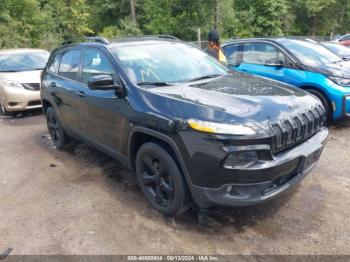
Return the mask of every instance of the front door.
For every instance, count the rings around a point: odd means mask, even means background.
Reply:
[[[131,110],[130,106],[126,98],[119,98],[114,90],[90,90],[87,85],[90,78],[97,75],[111,75],[116,82],[120,82],[118,75],[114,69],[110,60],[106,54],[102,50],[95,48],[86,48],[83,55],[82,76],[82,83],[85,87],[84,94],[85,95],[82,99],[82,109],[80,113],[80,118],[82,125],[83,135],[87,137],[90,140],[97,143],[109,151],[113,151],[113,153],[124,152],[123,148],[127,140],[129,123],[126,117]]]
[[[228,58],[228,61],[230,68],[236,70],[277,80],[281,81],[285,81],[285,70],[286,58],[284,54],[276,47],[272,44],[259,42],[251,43],[238,44],[230,45],[225,47],[225,52]]]

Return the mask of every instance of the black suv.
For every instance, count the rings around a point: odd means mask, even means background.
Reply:
[[[126,39],[113,42],[98,38],[81,43],[64,44],[53,52],[42,75],[41,97],[49,131],[55,145],[62,149],[71,138],[87,142],[109,155],[117,159],[135,172],[144,195],[151,205],[163,214],[171,216],[183,213],[193,204],[204,209],[215,205],[240,206],[256,204],[274,197],[301,181],[314,167],[319,158],[328,135],[325,110],[319,100],[306,92],[278,82],[242,73],[231,71],[193,45],[167,36],[156,36]]]

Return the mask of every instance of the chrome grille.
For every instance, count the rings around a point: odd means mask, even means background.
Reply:
[[[22,83],[22,86],[26,89],[32,91],[39,91],[40,89],[40,84],[38,83]]]
[[[322,106],[317,106],[298,115],[286,120],[271,124],[270,127],[272,131],[273,135],[272,140],[272,147],[273,153],[279,153],[304,141],[319,131],[326,123],[326,113]]]

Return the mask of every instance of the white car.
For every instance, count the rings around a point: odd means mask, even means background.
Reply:
[[[47,62],[49,55],[49,51],[38,49],[10,49],[6,50],[0,50],[0,112],[4,115],[10,115],[15,112],[38,108],[41,108],[40,91],[40,75]]]

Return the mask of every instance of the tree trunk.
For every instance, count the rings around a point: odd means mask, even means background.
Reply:
[[[215,6],[214,21],[214,28],[217,29],[219,27],[220,19],[219,2],[220,0],[215,0]]]
[[[131,17],[134,22],[136,23],[136,8],[135,1],[137,0],[130,0],[130,1]]]

